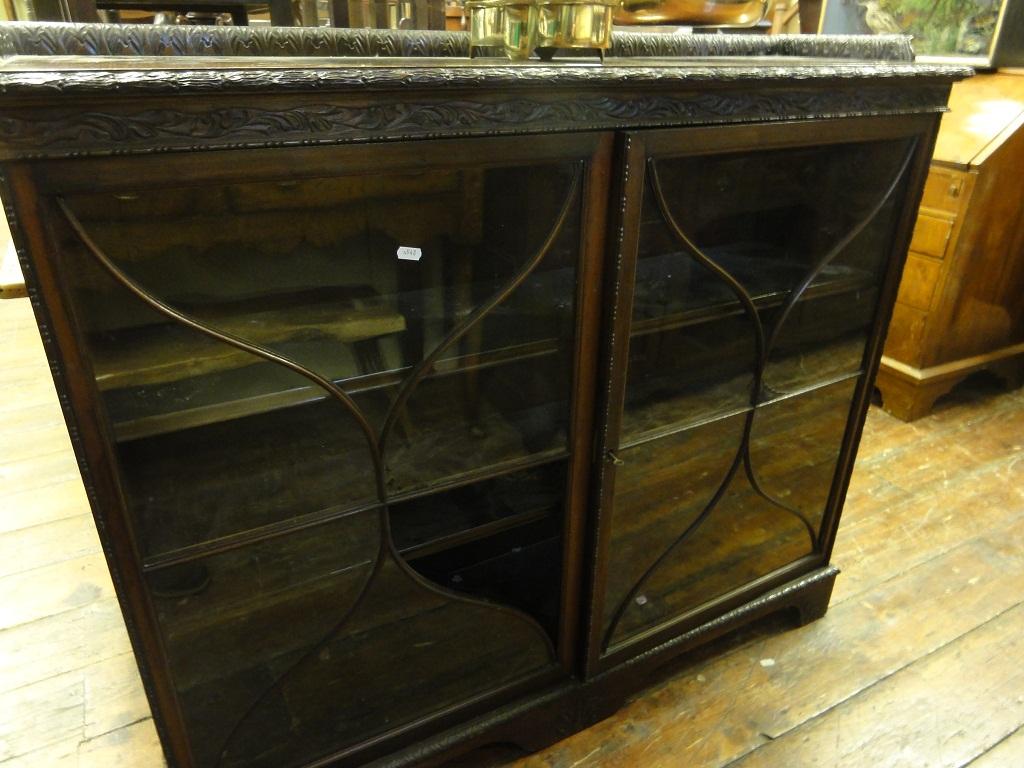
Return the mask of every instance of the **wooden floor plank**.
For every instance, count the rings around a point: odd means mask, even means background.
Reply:
[[[1018,728],[988,750],[969,763],[970,768],[1019,768],[1024,765],[1024,726]]]
[[[127,634],[118,604],[114,599],[96,601],[86,606],[5,630],[0,631],[0,694],[50,677],[81,669],[113,657],[121,655],[130,650]]]
[[[59,413],[47,408],[45,413],[40,413],[40,420],[29,424],[12,424],[5,419],[0,435],[0,456],[4,457],[5,463],[56,454],[66,457],[71,453],[71,444],[65,423]],[[25,411],[18,411],[19,416]]]
[[[113,587],[105,559],[100,552],[91,554],[0,577],[0,594],[8,596],[0,605],[0,630],[7,629],[88,605],[100,599],[110,599],[114,597]]]
[[[86,739],[96,738],[132,724],[151,718],[150,708],[142,687],[139,671],[134,655],[128,651],[88,666],[81,670],[84,681],[84,711],[83,734]]]
[[[1024,721],[1024,665],[1004,663],[1007,658],[1020,659],[1024,651],[1024,604],[1020,604],[981,625],[961,640],[923,658],[854,699],[844,703],[781,738],[764,745],[735,764],[739,768],[776,768],[780,766],[829,766],[833,768],[903,768],[907,766],[929,766],[933,768],[960,768],[1019,728]]]
[[[1011,456],[990,463],[937,493],[918,493],[884,515],[875,515],[841,531],[832,559],[845,572],[837,582],[832,601],[833,606],[868,589],[875,584],[959,544],[988,528],[997,529],[1009,510],[1024,510],[1024,464]]]
[[[12,759],[67,740],[69,734],[78,739],[84,739],[84,682],[82,673],[70,675],[61,675],[0,695],[0,761]]]
[[[100,552],[99,538],[92,517],[84,514],[9,532],[0,537],[0,577],[26,572],[64,561]]]
[[[0,482],[3,486],[20,490],[34,490],[44,488],[59,482],[81,478],[75,458],[70,452],[55,452],[34,457],[18,459],[0,464]]]
[[[79,745],[77,756],[77,768],[140,768],[144,766],[164,766],[163,755],[152,718],[146,718],[145,720],[86,741]]]
[[[0,536],[33,527],[65,520],[72,517],[91,516],[88,500],[80,477],[73,477],[38,488],[28,488],[13,492],[0,494]],[[38,557],[33,560],[33,566],[39,565],[46,557],[45,553],[38,551]],[[0,540],[0,550],[5,545]]]

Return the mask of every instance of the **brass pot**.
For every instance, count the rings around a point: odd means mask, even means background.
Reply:
[[[523,60],[528,58],[536,45],[537,7],[532,0],[467,0],[465,7],[470,19],[470,42],[471,50],[480,47],[503,47],[507,56],[514,60]]]
[[[620,0],[539,0],[537,45],[546,48],[578,48],[603,50],[610,47],[611,41],[613,11],[619,6]]]
[[[622,25],[664,24],[678,24],[698,26],[738,27],[750,27],[759,23],[766,15],[768,8],[768,0],[622,0],[621,6],[614,14],[614,23]]]

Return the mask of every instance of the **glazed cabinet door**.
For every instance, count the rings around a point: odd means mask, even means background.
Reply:
[[[579,504],[589,465],[596,315],[610,137],[579,136],[286,150],[62,163],[37,172],[51,244],[38,269],[51,314],[72,319],[74,331],[59,338],[70,389],[99,498],[97,512],[117,561],[151,678],[172,692],[156,712],[183,762],[202,768],[301,766],[328,755],[349,755],[355,764],[396,746],[395,734],[409,740],[530,687],[567,677],[574,664]]]
[[[906,236],[907,222],[901,219],[906,191],[920,189],[921,147],[929,144],[932,120],[874,119],[782,125],[637,132],[624,139],[623,208],[610,301],[600,451],[598,530],[594,598],[589,624],[590,669],[599,669],[677,635],[827,561],[832,521],[841,500],[877,357],[880,329],[892,299],[882,299],[900,265],[893,239]]]

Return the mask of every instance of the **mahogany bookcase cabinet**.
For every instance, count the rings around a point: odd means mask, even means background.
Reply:
[[[0,30],[0,155],[3,198],[90,501],[169,762],[199,768],[426,763],[495,740],[536,748],[606,716],[665,659],[766,613],[794,608],[803,622],[824,614],[836,572],[828,561],[940,113],[960,67],[914,65],[906,39],[618,36],[608,61],[518,65],[464,59],[464,35],[330,30],[168,29],[15,25]]]

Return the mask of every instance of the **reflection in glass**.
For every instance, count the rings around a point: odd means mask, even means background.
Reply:
[[[754,402],[827,382],[860,370],[899,198],[909,144],[903,140],[700,156],[660,158],[651,163],[642,209],[623,435],[628,442],[660,424],[686,425],[726,414]],[[736,291],[741,289],[755,305],[769,355],[761,392],[751,392],[758,366],[754,322]],[[673,230],[673,224],[709,261],[737,282],[738,290],[701,261]]]
[[[824,513],[857,381],[857,377],[758,407],[752,418],[749,456],[754,482],[741,462],[722,491],[742,443],[747,414],[722,419],[621,451],[616,483],[608,580],[604,613],[607,638],[612,645],[683,614],[813,551]]]
[[[496,606],[454,600],[424,587],[385,552],[378,556],[379,510],[369,510],[310,529],[198,561],[159,570],[149,576],[172,673],[198,766],[299,766],[330,751],[343,748],[391,727],[551,667],[554,662],[550,643],[538,626],[518,613]]]

